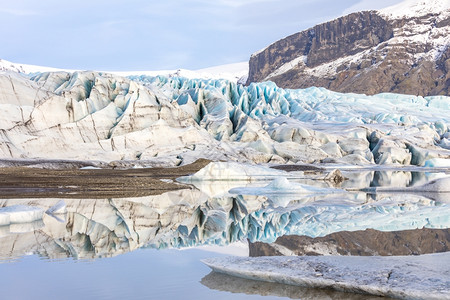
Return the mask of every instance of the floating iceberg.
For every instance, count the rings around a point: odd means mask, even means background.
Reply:
[[[60,214],[64,214],[67,212],[66,203],[62,200],[61,200],[53,206],[46,210],[46,213],[49,214],[55,215]]]
[[[450,299],[450,264],[444,262],[450,260],[450,252],[437,254],[431,254],[416,256],[367,257],[359,256],[339,256],[267,257],[246,258],[242,257],[230,257],[210,258],[202,261],[214,271],[242,278],[316,288],[329,288],[341,291],[361,293],[405,299]]]

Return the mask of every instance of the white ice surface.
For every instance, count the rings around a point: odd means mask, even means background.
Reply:
[[[267,78],[269,78],[277,76],[283,74],[296,67],[300,62],[306,63],[307,56],[301,56],[299,57],[294,59],[284,64],[266,77]]]
[[[390,165],[446,166],[450,158],[450,149],[448,149],[450,98],[444,96],[426,97],[392,94],[381,94],[373,96],[337,93],[321,88],[312,88],[295,90],[281,89],[269,81],[245,86],[223,79],[194,79],[166,76],[132,76],[126,78],[110,74],[94,72],[58,72],[37,74],[31,77],[8,71],[0,72],[0,128],[6,133],[0,137],[0,156],[15,158],[47,158],[112,161],[140,161],[151,166],[172,166],[194,162],[197,158],[206,158],[216,161],[232,161],[258,163],[316,163],[320,162],[365,165],[383,164]]]
[[[181,182],[210,181],[249,181],[268,180],[272,180],[280,176],[292,176],[299,175],[299,173],[288,173],[280,170],[274,169],[264,166],[244,164],[235,162],[212,162],[194,174],[192,175],[179,178],[177,180]]]
[[[292,257],[288,256],[278,257],[231,257],[211,258],[202,261],[217,272],[249,279],[318,288],[330,288],[342,291],[355,292],[406,299],[450,299],[450,252],[416,256],[378,257],[336,256]]]
[[[49,72],[55,72],[62,71],[73,72],[76,70],[63,69],[50,67],[33,65],[17,63],[12,62],[2,59],[0,59],[0,71],[9,70],[21,73],[28,73]]]

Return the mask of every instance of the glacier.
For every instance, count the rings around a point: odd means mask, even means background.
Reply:
[[[322,88],[312,88],[296,90],[280,89],[272,82],[254,83],[244,86],[232,80],[216,79],[196,79],[173,76],[121,76],[99,72],[46,72],[26,75],[3,70],[0,74],[0,155],[5,158],[22,159],[27,158],[114,161],[131,161],[137,166],[172,166],[191,163],[198,158],[206,158],[218,161],[234,161],[248,163],[303,163],[353,165],[409,165],[448,168],[450,155],[450,116],[450,98],[445,96],[424,97],[407,95],[383,94],[372,96],[336,93]]]

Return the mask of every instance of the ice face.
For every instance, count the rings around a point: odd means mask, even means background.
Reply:
[[[159,76],[155,77],[129,77],[139,82],[148,83],[161,89],[173,99],[182,99],[189,96],[194,104],[204,103],[207,107],[210,101],[214,101],[218,95],[227,103],[231,104],[230,109],[238,108],[247,115],[254,117],[285,115],[290,116],[299,121],[308,122],[326,121],[335,122],[349,122],[365,124],[378,123],[399,123],[416,124],[424,122],[430,122],[434,123],[441,121],[445,124],[449,124],[450,118],[443,110],[450,109],[449,97],[441,96],[424,97],[418,96],[385,93],[372,96],[357,94],[344,94],[330,91],[323,88],[312,87],[305,89],[292,90],[279,88],[272,82],[253,83],[246,87],[226,80],[212,80],[190,79],[177,77],[173,78]],[[219,108],[224,110],[226,105]],[[213,105],[214,109],[219,105]]]
[[[97,72],[65,72],[39,73],[27,78],[13,72],[3,72],[0,76],[0,127],[5,133],[0,138],[0,153],[1,157],[26,158],[48,158],[115,161],[120,160],[147,161],[149,165],[170,166],[190,163],[199,158],[208,158],[213,160],[261,163],[332,163],[366,165],[378,164],[389,165],[448,166],[450,151],[448,147],[450,98],[442,96],[428,97],[388,94],[371,96],[336,93],[319,87],[297,90],[280,89],[272,82],[254,83],[246,87],[229,80],[211,79],[189,79],[180,77],[148,76],[133,76],[129,78]]]
[[[253,83],[247,87],[224,80],[197,80],[184,78],[152,77],[141,76],[131,78],[163,93],[170,99],[174,100],[217,140],[228,140],[247,143],[247,146],[261,152],[274,154],[291,161],[315,162],[330,158],[347,163],[364,164],[376,163],[383,164],[445,165],[450,154],[445,147],[449,128],[450,97],[442,96],[426,97],[385,93],[373,96],[337,93],[321,88],[312,88],[297,90],[280,89],[273,82]]]

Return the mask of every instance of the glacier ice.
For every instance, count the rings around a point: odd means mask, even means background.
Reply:
[[[210,181],[246,181],[269,180],[274,179],[280,176],[289,176],[286,172],[262,166],[254,165],[250,165],[234,162],[212,162],[194,174],[189,176],[178,178],[177,180],[181,182]]]
[[[312,88],[297,90],[280,89],[272,82],[255,83],[245,86],[221,79],[191,79],[180,77],[154,76],[130,76],[126,78],[111,74],[95,72],[58,72],[38,73],[27,77],[7,71],[0,74],[0,128],[3,132],[0,138],[0,156],[15,158],[47,158],[116,161],[121,160],[134,160],[149,165],[172,165],[187,164],[199,158],[208,158],[218,161],[234,161],[260,163],[283,163],[287,162],[356,164],[365,165],[384,164],[389,165],[448,166],[450,151],[448,147],[450,98],[444,96],[426,97],[390,94],[383,94],[372,96],[336,93],[322,88]]]
[[[291,257],[287,256],[275,257],[228,257],[210,258],[202,261],[214,271],[243,278],[263,281],[318,288],[330,288],[344,291],[361,293],[405,299],[446,299],[450,297],[450,292],[448,288],[450,284],[450,273],[449,264],[443,262],[450,260],[450,254],[448,253],[430,254],[415,256],[395,256],[385,257],[373,256],[369,257],[359,256],[303,256]]]

